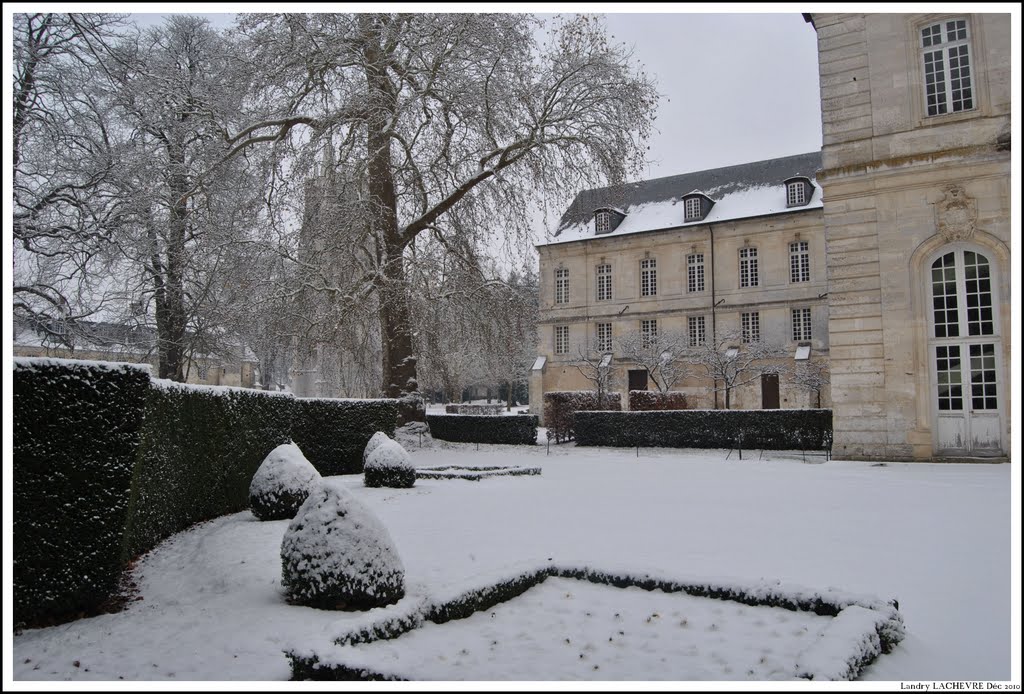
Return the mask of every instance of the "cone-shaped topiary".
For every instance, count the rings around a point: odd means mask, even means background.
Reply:
[[[390,439],[384,439],[369,454],[364,464],[364,484],[369,487],[381,487],[408,488],[414,486],[416,479],[416,472],[408,454],[400,444]]]
[[[293,518],[313,488],[320,483],[322,477],[294,443],[278,445],[264,460],[252,478],[249,493],[249,501],[252,512],[260,520],[275,520]]]
[[[351,609],[364,610],[393,603],[404,597],[404,569],[388,532],[378,518],[348,491],[324,483],[311,493],[289,525],[281,544],[282,580],[289,602],[324,609]]]
[[[392,441],[385,432],[378,431],[372,435],[372,436],[364,448],[363,457],[364,468],[370,454],[382,443],[386,441]]]

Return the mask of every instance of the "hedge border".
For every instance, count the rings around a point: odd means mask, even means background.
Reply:
[[[832,433],[832,409],[774,409],[770,410],[674,410],[626,412],[600,411],[578,411],[573,415],[577,446],[707,448],[735,448],[773,450],[821,450],[829,447]]]
[[[469,415],[427,414],[426,419],[432,439],[452,442],[523,445],[536,445],[537,437],[538,417],[534,415]]]
[[[649,575],[614,574],[582,566],[565,566],[549,565],[507,577],[487,586],[467,591],[451,600],[440,602],[427,601],[411,610],[359,628],[341,635],[332,642],[336,646],[346,646],[396,638],[428,622],[439,624],[456,619],[462,619],[518,596],[550,577],[570,578],[619,588],[638,587],[649,591],[657,589],[667,593],[683,592],[689,595],[738,602],[746,605],[776,607],[836,618],[847,613],[848,608],[871,611],[873,619],[873,633],[863,635],[857,654],[836,655],[834,647],[819,645],[831,635],[828,626],[820,640],[811,646],[833,660],[829,671],[849,680],[854,679],[881,654],[888,653],[905,637],[904,624],[895,599],[885,602],[871,596],[805,594],[782,588],[730,585],[706,581],[684,581],[660,578]],[[307,679],[328,681],[377,680],[409,680],[401,673],[375,671],[342,663],[325,664],[316,652],[301,653],[293,649],[284,651],[291,662],[293,680]],[[799,654],[794,666],[801,678],[814,679],[816,674],[801,667]]]
[[[541,467],[500,467],[496,466],[488,467],[468,468],[464,466],[437,466],[437,467],[416,468],[417,476],[421,479],[463,479],[473,481],[478,481],[485,478],[504,476],[541,475]],[[469,472],[454,472],[456,470],[464,470]],[[453,472],[445,472],[451,469]]]

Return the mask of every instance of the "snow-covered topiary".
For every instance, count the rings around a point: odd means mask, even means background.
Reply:
[[[363,465],[365,466],[369,456],[381,443],[391,440],[385,432],[381,431],[376,431],[372,436],[364,448],[363,457]]]
[[[406,488],[412,487],[416,480],[416,472],[408,454],[402,446],[395,441],[385,437],[368,455],[364,464],[364,484],[369,487],[383,487]]]
[[[348,491],[325,484],[312,492],[289,525],[281,544],[282,580],[289,602],[324,609],[351,609],[364,610],[393,603],[404,597],[404,569],[388,531],[377,517]]]
[[[293,518],[313,488],[321,482],[321,476],[311,463],[304,456],[298,446],[293,443],[278,445],[264,460],[252,478],[249,493],[249,501],[252,512],[259,520],[274,520]]]

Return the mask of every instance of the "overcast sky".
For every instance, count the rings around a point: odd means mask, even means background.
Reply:
[[[606,14],[607,26],[615,40],[634,47],[636,59],[656,78],[662,98],[650,151],[651,164],[645,177],[652,178],[820,150],[821,130],[815,31],[798,12],[713,14],[662,12],[650,14],[624,12]],[[216,5],[163,4],[143,7],[207,15],[215,26],[226,27],[232,23],[233,14],[204,14],[201,10],[216,9]],[[160,14],[136,15],[141,25],[160,21]],[[318,11],[324,5],[307,7]],[[467,6],[448,6],[460,10]],[[670,5],[655,8],[675,9]]]

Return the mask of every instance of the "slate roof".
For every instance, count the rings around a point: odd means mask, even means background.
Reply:
[[[815,184],[814,195],[805,207],[787,208],[784,181],[800,175],[814,182],[816,173],[821,167],[821,152],[815,152],[696,172],[580,192],[563,215],[549,244],[593,237],[593,212],[602,207],[619,208],[627,217],[616,230],[599,238],[692,224],[703,224],[747,217],[790,212],[821,207],[820,188]],[[694,192],[701,192],[716,202],[707,218],[698,222],[683,223],[681,199]]]

